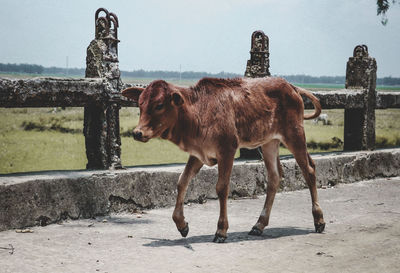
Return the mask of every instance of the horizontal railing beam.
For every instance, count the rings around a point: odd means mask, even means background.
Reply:
[[[323,109],[335,109],[356,108],[364,108],[364,99],[363,101],[364,91],[362,90],[356,91],[352,90],[340,89],[342,90],[328,91],[318,91],[312,92],[320,101],[321,105]],[[304,98],[305,109],[313,109],[314,107],[309,99]]]
[[[69,107],[82,107],[90,103],[117,103],[122,106],[136,106],[137,104],[124,98],[110,88],[105,80],[98,78],[72,79],[50,78],[37,78],[20,80],[6,79],[0,78],[0,107]]]
[[[400,92],[384,92],[378,91],[377,94],[376,108],[379,109],[396,108],[400,108]]]
[[[107,82],[99,78],[72,79],[52,78],[38,78],[18,80],[0,78],[0,107],[69,107],[83,107],[89,103],[117,103],[123,107],[134,107],[138,104],[128,100],[114,91],[108,88]],[[317,91],[311,92],[319,99],[323,109],[355,109],[364,107],[364,95],[365,91],[361,89],[355,90],[341,89],[332,91]],[[378,91],[376,108],[380,109],[391,108],[400,108],[400,92],[386,92]],[[305,108],[310,110],[314,108],[310,100],[304,97]],[[124,84],[123,88],[131,87],[133,84]]]
[[[325,91],[316,91],[312,92],[320,101],[321,105],[323,109],[360,109],[364,107],[364,99],[365,91],[361,89],[356,90],[352,89],[339,89],[341,90]],[[400,108],[400,92],[389,92],[377,91],[376,105],[376,109]],[[314,107],[311,102],[308,98],[303,97],[304,101],[305,109],[313,109]]]

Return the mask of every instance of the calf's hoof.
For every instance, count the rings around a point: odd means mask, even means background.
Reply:
[[[325,223],[316,223],[315,225],[314,223],[315,229],[315,231],[318,233],[322,233],[324,231],[325,227]]]
[[[254,226],[250,232],[249,231],[248,235],[258,236],[262,236],[261,235],[263,232],[263,230],[260,230],[258,227]]]
[[[182,237],[186,237],[188,234],[189,230],[189,226],[187,222],[186,223],[186,224],[184,228],[183,229],[179,229],[177,230],[181,233]]]
[[[220,235],[217,233],[216,233],[214,238],[213,241],[215,243],[224,243],[227,237],[225,236]]]

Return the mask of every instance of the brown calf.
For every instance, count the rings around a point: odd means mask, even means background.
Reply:
[[[263,157],[268,174],[267,193],[265,204],[258,220],[249,234],[260,235],[268,224],[273,201],[282,176],[282,170],[279,159],[279,147],[280,141],[292,152],[302,172],[311,192],[312,210],[316,232],[323,232],[325,225],[322,211],[318,203],[314,163],[307,151],[303,120],[318,117],[322,109],[317,98],[304,89],[291,85],[283,79],[270,77],[254,79],[243,78],[235,79],[217,79],[205,78],[199,81],[196,86],[188,88],[179,87],[160,80],[154,81],[146,89],[134,87],[123,90],[121,94],[139,103],[140,117],[138,125],[133,132],[135,139],[144,142],[152,138],[159,137],[171,141],[190,154],[187,164],[178,181],[178,194],[173,219],[182,236],[186,237],[189,231],[188,224],[184,219],[183,206],[188,183],[199,171],[204,164],[211,166],[218,164],[218,179],[216,190],[220,204],[220,214],[214,242],[222,242],[226,239],[228,226],[227,205],[230,177],[236,150],[241,147],[250,148],[261,147]],[[314,103],[315,113],[304,116],[304,106],[301,95],[308,97]]]

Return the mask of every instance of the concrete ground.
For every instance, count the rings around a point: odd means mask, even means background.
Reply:
[[[280,193],[276,197],[269,226],[260,237],[249,236],[247,233],[256,221],[261,210],[265,196],[261,196],[257,199],[228,200],[230,227],[226,244],[216,244],[211,242],[215,233],[218,214],[218,202],[213,200],[203,204],[185,205],[185,214],[190,226],[188,238],[181,238],[171,218],[173,208],[156,209],[132,215],[121,214],[86,220],[68,221],[43,227],[34,227],[27,230],[12,230],[0,232],[0,272],[263,272],[400,272],[400,177],[396,177],[337,186],[333,188],[319,189],[320,202],[327,224],[324,234],[316,234],[313,229],[310,196],[308,190]]]

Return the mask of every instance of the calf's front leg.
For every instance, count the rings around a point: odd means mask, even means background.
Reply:
[[[184,238],[186,237],[189,231],[189,227],[187,222],[185,222],[184,217],[183,204],[184,206],[184,200],[190,180],[197,174],[203,165],[203,163],[197,158],[193,156],[190,156],[186,165],[184,171],[179,178],[177,187],[178,191],[176,203],[172,218],[173,218],[178,230]]]
[[[223,243],[227,237],[227,232],[229,225],[228,226],[227,207],[227,200],[229,192],[229,187],[230,177],[233,165],[234,157],[234,152],[231,154],[227,154],[218,160],[218,181],[216,187],[216,191],[219,199],[220,207],[220,213],[217,227],[217,231],[214,238],[213,242]]]

